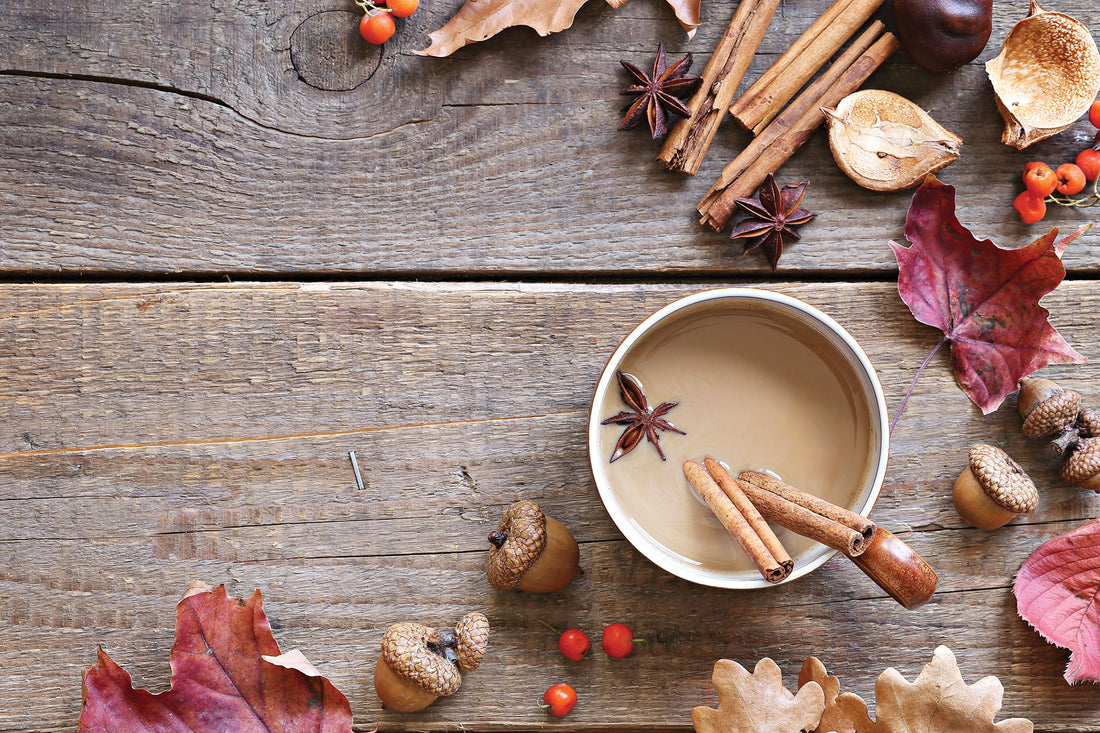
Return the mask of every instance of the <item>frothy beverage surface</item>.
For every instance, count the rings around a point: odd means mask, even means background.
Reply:
[[[632,349],[620,368],[639,379],[651,409],[664,401],[679,402],[665,417],[688,435],[660,432],[660,444],[668,459],[663,462],[647,440],[609,466],[609,479],[630,522],[671,556],[711,571],[756,574],[750,560],[704,504],[694,497],[682,472],[682,461],[711,457],[728,465],[734,477],[741,470],[770,470],[788,483],[841,506],[853,507],[869,478],[875,446],[872,422],[858,378],[839,350],[826,337],[782,310],[766,305],[704,304],[683,311],[679,317],[647,333]],[[795,561],[817,544],[773,524],[779,537]],[[623,426],[601,426],[601,460],[609,460]],[[601,418],[626,408],[614,383],[603,402]]]

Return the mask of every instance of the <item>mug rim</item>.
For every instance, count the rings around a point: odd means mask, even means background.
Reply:
[[[852,510],[866,517],[874,507],[884,482],[889,454],[888,414],[884,392],[874,367],[860,345],[843,326],[819,309],[791,296],[760,288],[731,287],[706,290],[684,296],[655,311],[631,330],[615,349],[603,367],[590,404],[588,426],[588,450],[591,473],[602,502],[614,524],[633,547],[657,566],[678,577],[705,586],[740,589],[762,588],[787,583],[810,573],[832,558],[837,552],[823,544],[806,552],[811,559],[798,565],[781,583],[771,583],[758,576],[740,577],[717,573],[678,562],[645,535],[624,512],[612,490],[606,462],[600,454],[600,409],[619,366],[636,343],[649,332],[675,314],[704,302],[725,300],[748,303],[757,303],[787,311],[803,322],[817,323],[824,328],[824,335],[837,349],[852,368],[863,387],[863,395],[871,412],[872,434],[877,440],[878,450],[873,452],[871,469],[859,502]]]

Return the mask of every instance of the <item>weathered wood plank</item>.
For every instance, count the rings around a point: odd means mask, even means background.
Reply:
[[[0,78],[0,156],[7,164],[7,184],[0,188],[0,272],[9,273],[370,273],[374,274],[531,273],[625,275],[649,273],[772,276],[761,256],[741,257],[739,246],[698,226],[693,207],[746,138],[735,130],[721,132],[698,177],[682,180],[652,162],[657,148],[644,134],[618,134],[622,57],[645,63],[659,37],[705,61],[726,19],[714,18],[686,43],[665,8],[633,2],[617,12],[592,2],[569,31],[533,43],[530,31],[519,28],[442,60],[411,56],[424,30],[446,18],[451,6],[428,4],[380,60],[336,33],[349,8],[276,2],[257,4],[180,2],[167,9],[135,2],[81,10],[20,0],[0,20],[0,58],[10,75]],[[899,54],[870,83],[908,95],[966,140],[963,159],[943,172],[943,179],[960,186],[960,219],[1006,246],[1020,246],[1042,229],[1016,223],[1010,204],[1019,188],[1019,169],[1034,156],[1054,162],[1071,159],[1092,134],[1086,123],[1023,154],[999,144],[1000,121],[980,62],[989,59],[1023,8],[997,5],[994,37],[979,61],[943,78],[924,73]],[[811,179],[806,205],[821,213],[783,257],[781,277],[807,272],[889,273],[895,266],[885,241],[900,237],[908,194],[875,195],[858,188],[839,173],[820,134],[781,173],[782,180]],[[335,85],[349,85],[351,75],[373,68],[371,80],[344,92],[316,89],[292,65],[294,30],[307,25]],[[827,2],[785,3],[749,78],[789,44]],[[1100,240],[1089,234],[1066,254],[1067,267],[1082,274],[1100,271]],[[1060,8],[1100,27],[1099,11],[1086,0],[1066,0]],[[1085,213],[1059,211],[1049,221],[1067,227],[1086,220]]]
[[[1006,686],[1005,714],[1030,716],[1042,730],[1097,731],[1098,688],[1066,686],[1060,677],[1067,654],[1044,643],[1015,613],[1010,578],[1035,545],[1098,514],[1100,497],[1061,485],[1041,447],[1024,441],[1012,405],[982,418],[954,386],[945,354],[932,361],[895,433],[886,489],[872,516],[903,536],[940,571],[940,591],[928,606],[906,613],[840,557],[797,583],[749,593],[694,587],[659,570],[630,548],[611,524],[590,482],[583,434],[588,401],[598,370],[620,337],[651,310],[696,288],[682,285],[172,285],[17,286],[0,290],[0,415],[6,427],[0,470],[0,730],[72,730],[79,710],[79,674],[101,644],[144,685],[164,689],[177,594],[195,577],[227,585],[238,596],[261,588],[281,645],[302,648],[350,697],[358,723],[394,730],[540,728],[547,722],[532,702],[546,685],[565,678],[581,691],[582,703],[564,723],[570,730],[688,729],[690,707],[715,702],[707,680],[714,660],[728,656],[749,665],[765,654],[778,660],[791,681],[805,655],[818,654],[851,690],[870,698],[878,671],[893,665],[912,678],[941,642],[955,649],[968,682],[995,673]],[[412,717],[380,710],[369,674],[384,627],[399,619],[445,624],[471,608],[487,612],[495,628],[490,658],[456,696]],[[483,576],[484,537],[504,506],[520,497],[536,498],[580,539],[585,574],[564,592],[546,597],[492,591]],[[856,336],[876,364],[893,408],[936,335],[910,318],[890,285],[784,284],[776,288],[824,308]],[[1040,510],[995,534],[962,527],[948,494],[967,447],[977,439],[1001,444],[1031,470],[1044,495]],[[1091,363],[1046,370],[1094,401],[1100,400],[1100,353],[1093,335],[1100,296],[1091,283],[1068,283],[1047,300],[1054,322]],[[595,654],[582,665],[564,661],[538,620],[596,631],[609,621],[629,621],[649,642],[623,663]],[[367,487],[355,490],[347,451],[356,449]]]
[[[83,450],[100,446],[342,434],[426,423],[450,423],[571,413],[581,419],[603,363],[626,333],[652,311],[707,284],[680,285],[440,284],[186,285],[10,286],[0,291],[0,353],[12,360],[0,454],[40,450]],[[914,372],[937,339],[935,331],[914,321],[891,284],[823,284],[770,285],[825,310],[853,333],[879,369],[892,410],[900,401]],[[895,439],[902,452],[924,445],[941,417],[973,435],[971,426],[1015,433],[1015,416],[1005,409],[983,418],[954,386],[946,353],[938,355],[914,393],[914,406],[901,421]],[[1083,355],[1100,362],[1095,330],[1096,289],[1092,282],[1067,282],[1045,300],[1054,324]],[[1051,367],[1049,371],[1086,394],[1097,373],[1091,365]]]

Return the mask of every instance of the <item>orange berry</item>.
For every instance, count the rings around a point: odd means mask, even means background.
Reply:
[[[1045,197],[1053,192],[1058,182],[1057,174],[1044,163],[1038,162],[1027,163],[1024,169],[1023,180],[1027,189],[1032,192]]]
[[[1096,180],[1100,173],[1100,151],[1093,148],[1086,148],[1079,153],[1075,161],[1075,163],[1083,172],[1087,181],[1091,182]]]
[[[1084,189],[1085,185],[1085,175],[1081,168],[1074,164],[1068,163],[1059,166],[1055,171],[1058,181],[1055,190],[1064,195],[1073,195],[1078,193]]]
[[[1022,221],[1027,224],[1035,223],[1043,219],[1046,213],[1046,205],[1043,196],[1030,191],[1024,191],[1015,198],[1013,206],[1020,216]]]

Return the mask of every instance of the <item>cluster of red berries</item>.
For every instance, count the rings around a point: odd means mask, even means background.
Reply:
[[[364,14],[359,27],[360,33],[367,42],[376,45],[381,45],[392,37],[396,29],[394,17],[403,18],[410,16],[416,11],[420,0],[356,0],[356,4],[363,10]]]
[[[1023,169],[1023,180],[1026,190],[1017,196],[1013,205],[1024,223],[1036,223],[1044,218],[1048,203],[1062,206],[1087,207],[1100,203],[1100,151],[1096,146],[1100,141],[1099,131],[1094,146],[1082,150],[1077,156],[1075,162],[1060,165],[1053,170],[1043,162],[1029,162]],[[1090,123],[1100,131],[1100,99],[1092,103],[1089,113]],[[1088,181],[1094,185],[1090,195],[1080,199],[1069,198],[1083,191]]]
[[[601,640],[601,645],[605,653],[612,658],[620,659],[628,656],[633,652],[634,644],[645,640],[635,638],[632,629],[624,623],[613,623],[604,627]],[[558,683],[545,690],[541,707],[556,716],[563,716],[569,713],[577,703],[577,692],[567,683]],[[578,628],[571,628],[559,634],[558,649],[566,658],[576,661],[584,659],[592,649],[592,645],[586,633]],[[557,633],[555,628],[547,626]]]

